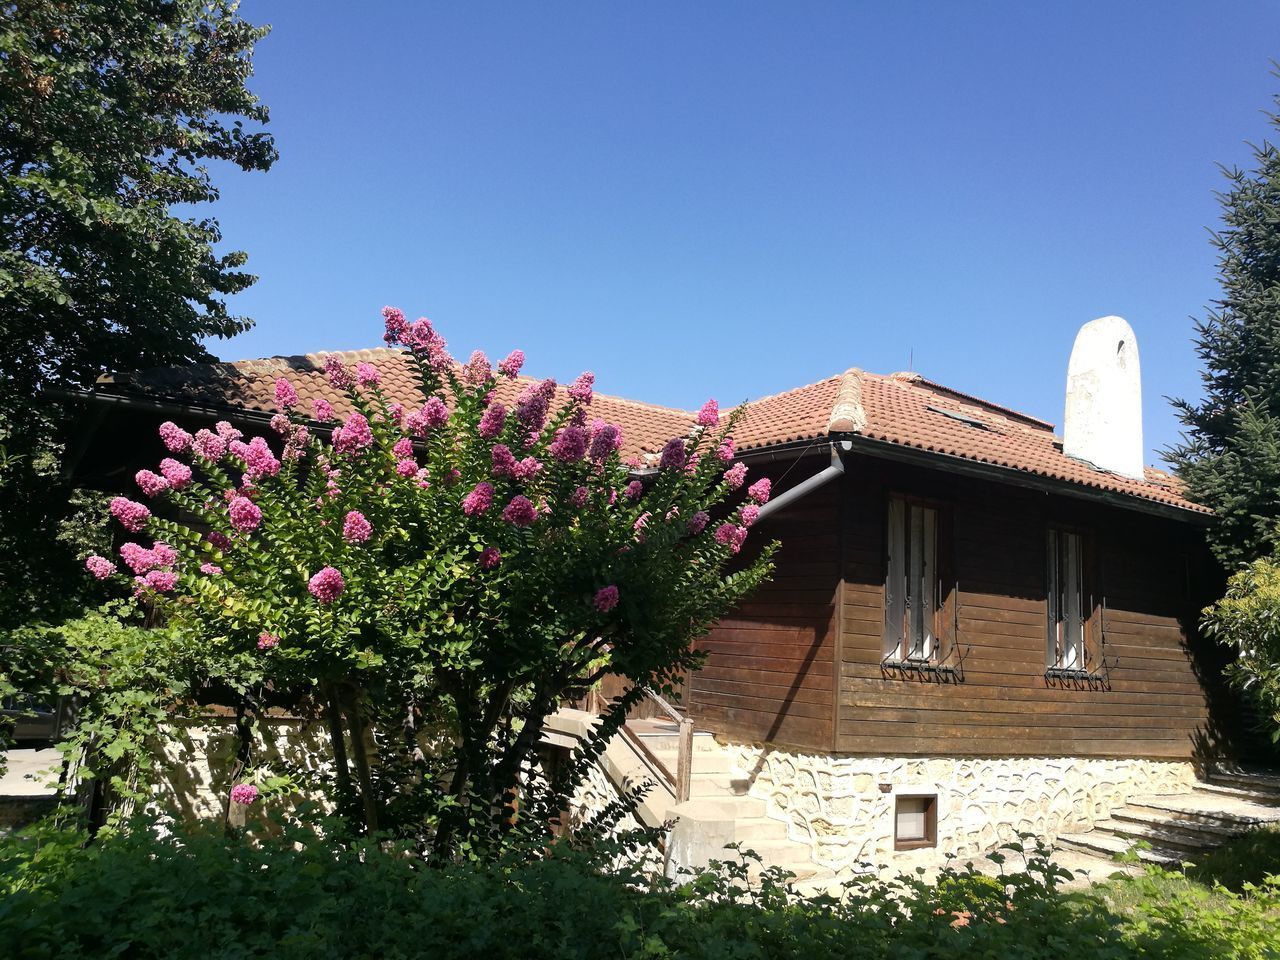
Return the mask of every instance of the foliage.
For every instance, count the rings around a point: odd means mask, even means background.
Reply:
[[[1187,869],[1187,876],[1204,884],[1217,884],[1236,893],[1242,892],[1248,884],[1261,885],[1267,876],[1280,875],[1280,825],[1272,824],[1256,828],[1198,857],[1196,863]]]
[[[214,250],[223,240],[217,223],[199,209],[219,196],[207,162],[227,162],[247,171],[268,169],[277,156],[271,136],[244,127],[267,122],[267,110],[247,88],[254,45],[268,32],[239,18],[234,0],[11,0],[0,5],[0,329],[4,331],[0,381],[0,480],[7,505],[0,518],[0,627],[65,616],[81,597],[66,567],[74,552],[58,536],[74,536],[73,505],[56,464],[58,423],[66,413],[49,391],[90,386],[100,373],[208,359],[202,341],[246,330],[249,320],[228,313],[226,299],[255,280],[241,270],[246,254]]]
[[[1228,667],[1227,674],[1232,683],[1258,705],[1267,719],[1273,741],[1280,741],[1280,567],[1275,559],[1257,559],[1230,576],[1224,597],[1205,609],[1203,625],[1205,634],[1238,651],[1237,659]]]
[[[259,763],[257,721],[272,703],[327,717],[336,761],[331,790],[342,813],[372,831],[387,828],[432,844],[438,857],[481,856],[519,829],[541,833],[563,809],[580,777],[645,689],[668,691],[700,662],[692,643],[768,574],[770,547],[749,563],[736,558],[769,481],[751,485],[749,502],[731,507],[747,471],[731,462],[733,416],[723,422],[710,401],[686,435],[669,440],[656,467],[640,470],[620,459],[621,427],[590,418],[593,377],[586,373],[560,394],[554,381],[529,382],[509,409],[494,398],[501,389],[514,394],[522,354],[515,352],[497,370],[478,352],[464,367],[451,362],[435,329],[387,308],[388,339],[408,344],[405,360],[418,374],[424,405],[410,412],[388,401],[372,363],[347,370],[336,356],[329,357],[330,383],[346,392],[353,411],[336,427],[326,404],[315,412],[331,437],[323,442],[298,413],[296,388],[281,378],[274,439],[245,439],[226,422],[192,436],[172,422],[160,434],[175,456],[137,477],[157,509],[117,497],[110,508],[126,529],[157,540],[121,546],[122,569],[95,555],[87,566],[131,589],[140,608],[166,624],[152,635],[146,660],[158,673],[144,688],[176,698],[219,694],[240,710],[239,778],[252,786],[273,773]],[[611,674],[631,684],[572,763],[547,778],[536,765],[544,719],[566,699]]]
[[[1229,568],[1270,553],[1280,519],[1280,166],[1280,150],[1268,140],[1253,148],[1253,170],[1225,169],[1229,187],[1221,194],[1224,226],[1214,235],[1222,294],[1197,327],[1197,351],[1203,363],[1203,400],[1175,402],[1186,431],[1183,443],[1167,452],[1193,497],[1217,511],[1220,521],[1209,534],[1216,554]],[[1280,114],[1268,117],[1273,128],[1280,126]]]
[[[493,862],[427,867],[405,852],[361,841],[338,842],[297,828],[249,844],[206,828],[165,836],[143,826],[86,848],[75,833],[42,827],[0,843],[0,953],[20,959],[125,956],[133,958],[362,957],[520,958],[566,960],[605,958],[736,958],[802,956],[810,958],[1012,958],[1259,958],[1274,955],[1280,936],[1280,897],[1274,885],[1213,899],[1155,873],[1088,892],[1065,892],[1059,887],[1066,874],[1049,864],[1042,847],[1028,853],[1022,866],[993,881],[963,869],[947,869],[935,886],[915,877],[851,882],[840,896],[801,896],[776,872],[748,885],[748,860],[725,863],[678,883],[598,870],[598,859],[557,845],[542,856],[513,856]]]

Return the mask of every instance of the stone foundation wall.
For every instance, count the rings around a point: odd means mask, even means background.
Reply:
[[[766,802],[770,816],[788,823],[790,838],[809,844],[814,861],[843,875],[866,870],[869,866],[888,865],[896,869],[938,864],[949,852],[963,858],[981,855],[1017,838],[1019,833],[1031,833],[1051,842],[1060,834],[1087,830],[1136,795],[1184,793],[1197,779],[1192,763],[1128,759],[1097,759],[1066,757],[1020,758],[890,758],[791,753],[760,744],[723,744],[741,770],[748,774],[749,794]],[[894,851],[895,795],[937,794],[937,847],[908,851]]]
[[[157,812],[187,820],[221,818],[224,814],[238,743],[233,718],[214,717],[191,723],[177,723],[171,730],[171,738],[163,742],[158,760],[160,769],[153,805]],[[322,723],[291,718],[267,717],[261,720],[259,728],[262,741],[257,759],[260,766],[272,773],[284,773],[288,767],[310,772],[332,769],[332,754],[327,731]],[[270,809],[287,810],[304,798],[296,796],[262,801],[254,807],[260,816]]]

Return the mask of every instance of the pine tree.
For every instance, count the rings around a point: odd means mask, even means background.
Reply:
[[[1202,362],[1203,400],[1174,400],[1185,429],[1183,442],[1166,452],[1194,499],[1216,510],[1221,521],[1210,531],[1211,544],[1220,561],[1232,568],[1272,552],[1280,540],[1280,245],[1280,148],[1266,140],[1253,147],[1254,169],[1222,168],[1230,187],[1218,195],[1223,209],[1223,226],[1212,239],[1219,252],[1219,275],[1223,294],[1196,325],[1197,352]],[[1270,126],[1280,130],[1280,114],[1271,113]]]

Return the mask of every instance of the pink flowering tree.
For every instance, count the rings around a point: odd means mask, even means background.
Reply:
[[[732,417],[722,420],[713,401],[643,469],[623,461],[621,427],[592,417],[592,374],[584,374],[562,391],[553,381],[529,382],[510,405],[494,399],[501,380],[517,378],[524,356],[516,351],[494,368],[480,352],[458,365],[428,321],[407,322],[398,310],[386,308],[387,341],[404,346],[421,380],[422,407],[406,411],[383,395],[377,368],[328,360],[328,380],[349,395],[354,412],[338,423],[322,400],[306,419],[289,380],[277,382],[274,436],[246,438],[226,422],[192,434],[170,422],[160,430],[171,456],[136,477],[147,503],[121,497],[111,501],[111,514],[134,537],[115,559],[89,557],[92,575],[125,582],[139,604],[160,615],[195,679],[233,691],[246,722],[238,784],[254,784],[253,714],[267,701],[313,706],[327,718],[336,764],[333,786],[341,810],[366,831],[389,829],[420,839],[440,856],[482,853],[513,833],[544,830],[592,759],[645,689],[667,691],[700,661],[691,644],[768,574],[770,548],[749,562],[736,557],[768,489],[767,480],[745,489],[746,470],[733,462]],[[609,675],[625,678],[632,690],[608,711],[598,736],[553,780],[533,775],[543,720],[567,699]]]

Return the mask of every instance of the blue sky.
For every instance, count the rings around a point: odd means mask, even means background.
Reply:
[[[267,175],[218,171],[224,196],[216,208],[229,249],[246,249],[260,282],[231,305],[258,320],[251,333],[209,346],[226,359],[378,345],[382,304],[433,318],[456,355],[526,349],[529,374],[566,379],[591,368],[600,391],[694,409],[709,395],[726,404],[798,386],[857,365],[883,374],[904,368],[1061,424],[1066,362],[1079,324],[1112,312],[1129,319],[1141,345],[1148,458],[1178,436],[1165,396],[1198,391],[1191,321],[1218,292],[1208,230],[1217,224],[1218,163],[1249,163],[1248,141],[1269,134],[1263,111],[1280,88],[1268,61],[1280,55],[1280,6],[1261,3],[500,3],[363,3],[244,0],[242,14],[275,30],[258,48],[253,88],[270,107],[281,159]]]

